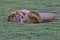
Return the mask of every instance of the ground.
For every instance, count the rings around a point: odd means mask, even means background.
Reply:
[[[60,40],[60,0],[0,0],[0,40]],[[55,20],[54,22],[43,23],[35,24],[23,24],[16,22],[9,22],[8,23],[7,18],[11,11],[17,10],[18,9],[22,9],[23,8],[33,11],[33,10],[39,12],[51,12],[55,14],[55,18],[59,20]]]

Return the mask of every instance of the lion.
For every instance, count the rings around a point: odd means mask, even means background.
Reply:
[[[38,23],[49,22],[53,22],[55,19],[55,17],[53,13],[42,13],[38,12],[38,13],[34,11],[30,11],[26,9],[20,9],[22,10],[17,10],[10,13],[12,14],[8,16],[7,20],[11,22],[15,22],[26,23]]]

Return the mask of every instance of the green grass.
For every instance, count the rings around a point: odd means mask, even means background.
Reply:
[[[0,0],[0,40],[60,40],[60,6],[60,0]],[[22,9],[23,8],[33,11],[33,10],[39,12],[51,12],[55,14],[56,18],[57,19],[59,19],[59,20],[55,20],[54,22],[45,23],[33,24],[23,24],[16,22],[18,23],[14,22],[9,22],[8,23],[7,18],[11,11],[17,10],[18,9]]]

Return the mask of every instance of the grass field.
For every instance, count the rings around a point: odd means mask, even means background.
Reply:
[[[60,40],[60,0],[0,0],[0,40]],[[55,20],[54,22],[45,23],[33,24],[24,24],[13,22],[9,22],[8,23],[7,18],[11,11],[17,10],[18,9],[22,9],[23,8],[28,9],[32,11],[35,10],[33,11],[42,12],[51,12],[55,14],[56,19],[57,19],[59,20]]]

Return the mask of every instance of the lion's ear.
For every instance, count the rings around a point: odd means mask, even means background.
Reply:
[[[10,21],[10,16],[8,16],[7,20]]]
[[[12,17],[12,15],[9,15],[7,19],[9,21],[11,21]]]

